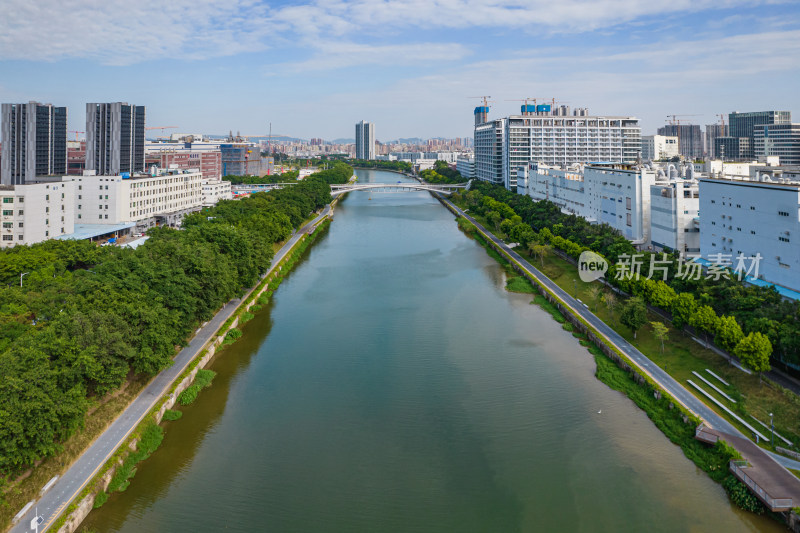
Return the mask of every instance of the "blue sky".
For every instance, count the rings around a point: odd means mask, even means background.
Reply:
[[[86,101],[124,101],[147,106],[148,126],[177,125],[182,132],[265,134],[271,121],[274,133],[307,138],[353,137],[354,123],[363,119],[375,123],[379,141],[401,137],[472,136],[473,95],[492,95],[491,117],[517,113],[522,98],[554,99],[601,114],[639,116],[644,134],[654,133],[669,114],[699,114],[686,119],[702,124],[716,123],[718,113],[775,109],[792,111],[800,123],[797,105],[800,83],[800,3],[795,1],[685,0],[488,0],[322,0],[306,2],[262,2],[254,0],[90,0],[4,0],[0,18],[0,102],[42,101],[69,107],[69,129],[84,130]]]

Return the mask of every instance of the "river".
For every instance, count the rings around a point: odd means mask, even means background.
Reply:
[[[277,290],[272,301],[243,327],[244,336],[211,363],[218,376],[179,421],[167,423],[164,445],[140,467],[129,488],[89,515],[82,527],[99,532],[188,531],[350,532],[721,531],[783,531],[777,523],[734,509],[723,491],[671,444],[630,400],[593,378],[594,360],[584,348],[526,296],[505,292],[503,270],[475,243],[459,232],[451,214],[425,192],[386,194],[356,192],[338,204],[333,224]],[[391,172],[358,170],[359,181],[394,182],[407,179]]]

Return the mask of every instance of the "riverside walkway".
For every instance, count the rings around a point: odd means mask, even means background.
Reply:
[[[43,519],[38,531],[45,532],[65,509],[81,492],[101,468],[166,392],[228,318],[234,313],[238,306],[255,289],[250,289],[240,298],[231,299],[211,320],[198,329],[195,335],[173,360],[173,364],[159,373],[109,426],[59,478],[56,483],[8,530],[13,533],[25,533],[30,531],[31,520],[36,516],[36,510]],[[329,204],[317,217],[298,231],[275,253],[269,269],[261,278],[268,276],[301,238],[332,212]]]
[[[755,495],[773,512],[781,512],[790,510],[800,502],[800,481],[791,473],[776,462],[762,449],[750,440],[738,435],[727,434],[701,425],[696,432],[696,439],[714,445],[719,438],[732,445],[742,455],[743,461],[731,461],[730,469],[737,478],[748,486]]]
[[[565,291],[479,223],[447,199],[439,198],[455,211],[475,225],[483,234],[515,260],[527,273],[559,298],[575,315],[579,316],[588,323],[610,343],[627,356],[641,371],[649,376],[674,398],[703,421],[708,426],[724,433],[749,440],[747,436],[691,393],[664,370],[650,360],[636,348],[604,322],[597,317],[582,303]],[[800,470],[800,462],[780,455],[764,451],[768,456],[782,468],[790,468]],[[794,478],[795,482],[800,486],[800,480]]]

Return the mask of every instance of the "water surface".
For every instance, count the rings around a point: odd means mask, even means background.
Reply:
[[[169,423],[163,448],[141,466],[131,486],[91,514],[84,525],[99,531],[442,532],[625,531],[780,531],[778,524],[733,509],[722,489],[682,455],[628,399],[595,380],[592,356],[526,296],[504,291],[504,273],[485,251],[458,231],[451,215],[426,193],[381,194],[351,193],[336,209],[334,223],[277,291],[272,302],[244,327],[245,336],[215,359],[211,367],[219,375],[178,422]],[[358,171],[360,180],[396,182],[400,175],[376,171]]]

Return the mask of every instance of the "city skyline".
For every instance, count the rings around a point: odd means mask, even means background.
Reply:
[[[266,135],[272,122],[272,132],[297,137],[349,138],[355,121],[365,119],[381,128],[380,140],[404,137],[466,137],[472,134],[472,110],[480,101],[469,97],[487,94],[494,100],[490,118],[518,113],[520,102],[506,101],[534,97],[588,107],[592,114],[637,116],[644,134],[654,134],[670,114],[700,114],[686,121],[701,125],[717,123],[716,114],[773,109],[796,111],[793,88],[800,79],[795,58],[800,56],[800,9],[795,3],[728,1],[721,6],[716,2],[575,2],[553,6],[542,2],[481,4],[472,2],[385,3],[348,2],[264,3],[242,0],[226,3],[176,1],[168,10],[145,1],[135,6],[115,1],[85,7],[40,1],[36,7],[10,0],[0,21],[0,67],[5,74],[0,85],[0,102],[37,101],[70,108],[69,130],[83,130],[85,102],[137,102],[148,107],[148,126],[179,125],[179,131],[221,134],[233,129],[248,135]]]

